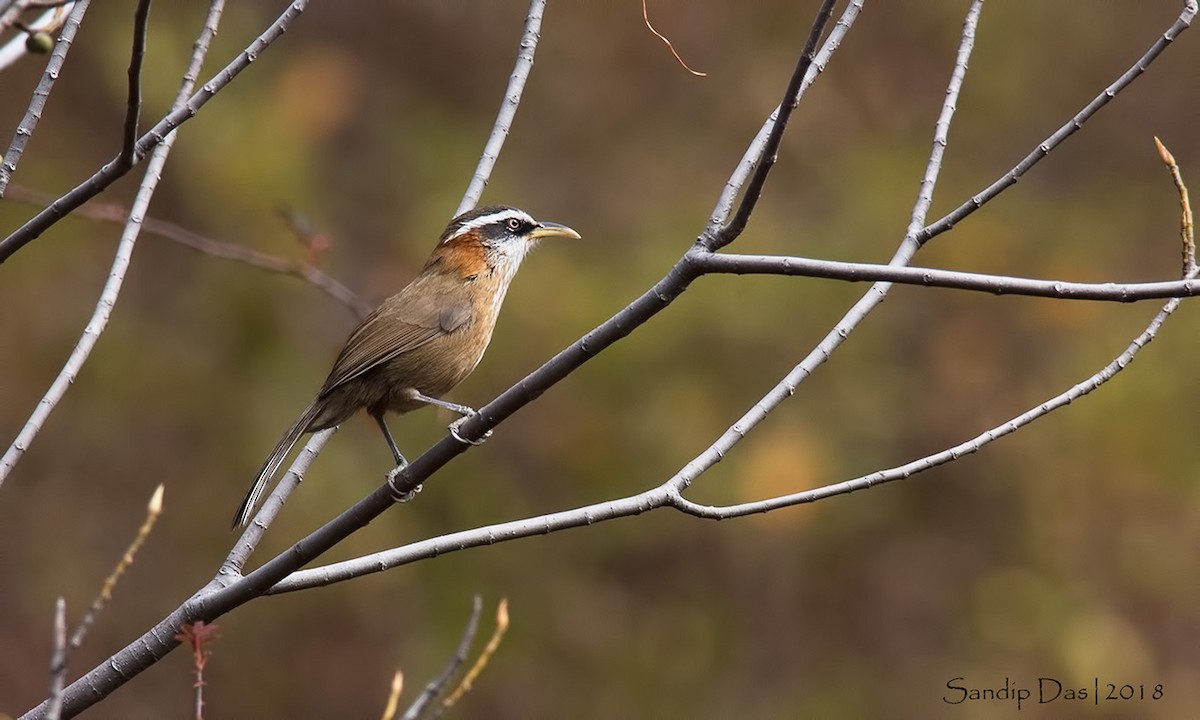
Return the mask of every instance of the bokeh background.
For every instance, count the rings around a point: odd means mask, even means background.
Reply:
[[[458,716],[498,718],[1013,717],[1014,702],[945,703],[948,681],[989,689],[1054,677],[1068,687],[1164,685],[1162,700],[1023,706],[1026,717],[1195,717],[1200,708],[1200,521],[1197,309],[1188,302],[1132,366],[1098,392],[975,455],[906,481],[770,515],[713,524],[668,511],[447,556],[328,588],[257,601],[223,618],[206,677],[209,717],[378,718],[393,670],[405,670],[410,698],[453,652],[475,594],[510,601],[514,626]],[[76,620],[133,534],[154,486],[166,483],[166,514],[70,668],[77,674],[118,650],[210,578],[233,539],[227,521],[263,456],[315,391],[354,319],[314,287],[144,236],[109,328],[65,399],[0,493],[0,712],[17,714],[44,695],[53,599],[62,594]],[[658,280],[700,231],[724,181],[785,85],[817,3],[653,0],[650,17],[705,79],[688,75],[643,25],[638,2],[551,3],[523,105],[484,200],[509,203],[580,229],[587,241],[542,246],[515,283],[487,358],[452,398],[480,406]],[[525,2],[399,0],[315,4],[278,43],[182,129],[151,214],[213,237],[293,259],[305,255],[276,209],[292,206],[332,240],[320,266],[374,303],[417,272],[465,188],[503,92],[525,14]],[[809,351],[866,286],[806,279],[713,277],[700,280],[675,305],[526,408],[428,485],[417,502],[386,515],[330,555],[336,560],[447,532],[626,495],[659,483],[708,444]],[[1159,304],[1081,304],[900,287],[800,391],[689,492],[697,500],[732,503],[817,486],[924,456],[1010,418],[1100,369],[1142,329]],[[871,3],[796,115],[764,198],[737,250],[871,261],[889,258],[907,223],[968,3]],[[920,253],[921,265],[1088,281],[1169,279],[1178,273],[1178,198],[1151,142],[1159,134],[1200,189],[1200,36],[1186,33],[1145,76],[1018,185]],[[1183,3],[1007,1],[987,4],[931,217],[938,217],[997,178],[1143,53]],[[71,218],[0,267],[0,439],[15,436],[78,337],[106,276],[119,227]],[[93,6],[14,183],[59,194],[118,150],[133,0]],[[390,458],[369,419],[356,418],[335,435],[258,555],[285,547],[379,484]],[[153,7],[144,118],[160,118],[175,90],[205,3],[166,3]],[[87,714],[99,718],[184,717],[191,710],[191,658],[177,651]],[[226,62],[282,9],[281,3],[231,3],[204,75]],[[41,68],[31,59],[0,75],[0,128],[14,129]],[[429,410],[393,421],[402,446],[414,455],[440,438],[449,418]],[[34,208],[1,200],[0,228],[15,228]],[[137,183],[131,175],[99,200],[128,203]]]

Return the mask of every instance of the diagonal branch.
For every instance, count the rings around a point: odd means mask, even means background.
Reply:
[[[782,138],[794,109],[798,106],[805,79],[813,62],[818,42],[830,17],[836,0],[823,0],[781,102],[756,161],[754,170],[737,211],[733,218],[714,232],[700,239],[703,246],[712,252],[733,242],[743,231],[757,203],[771,169],[776,161]]]
[[[461,442],[447,436],[407,466],[394,483],[385,483],[363,499],[268,562],[240,578],[227,561],[214,580],[136,640],[71,684],[64,693],[66,705],[76,712],[89,707],[170,652],[179,643],[173,639],[183,624],[200,620],[210,621],[265,593],[283,579],[395,505],[396,495],[412,489],[466,449]],[[630,305],[555,356],[536,371],[491,402],[460,428],[460,436],[473,439],[508,417],[611,344],[629,334],[681,294],[695,276],[689,250],[663,278]],[[597,518],[584,512],[570,515],[584,523]],[[28,713],[29,717],[40,716],[41,706]],[[531,521],[543,528],[542,518]],[[120,674],[111,670],[120,667]]]
[[[508,135],[522,96],[523,90],[534,63],[534,56],[540,35],[540,27],[547,0],[531,0],[514,67],[492,130],[473,176],[455,214],[459,215],[471,209],[477,205],[487,184],[493,168]]]
[[[83,17],[89,6],[91,0],[78,0],[68,16],[49,59],[41,79],[35,90],[25,115],[20,122],[8,149],[0,163],[0,197],[3,197],[6,188],[39,121],[46,102],[60,73],[61,69]]]
[[[797,387],[841,345],[873,309],[881,303],[891,288],[890,284],[878,282],[860,299],[808,355],[704,451],[685,466],[679,477],[678,491],[684,489],[696,477],[718,462],[757,425],[794,393]],[[932,198],[947,141],[949,129],[973,45],[983,0],[973,0],[963,24],[960,43],[942,107],[936,123],[932,148],[906,235],[892,260],[893,265],[906,265],[919,247],[913,236],[921,224]]]
[[[703,505],[689,500],[676,493],[670,495],[670,504],[684,513],[707,519],[728,519],[811,502],[868,488],[879,484],[903,479],[976,452],[985,446],[1067,405],[1098,388],[1126,368],[1155,337],[1165,321],[1179,307],[1180,298],[1172,298],[1159,311],[1142,333],[1135,337],[1124,351],[1092,376],[1029,410],[958,445],[899,466],[820,488],[758,501],[718,507]],[[1194,268],[1187,279],[1195,279],[1196,273]]]
[[[140,0],[135,12],[133,46],[128,73],[127,109],[124,127],[122,149],[120,157],[121,164],[131,168],[135,160],[135,145],[142,101],[141,94],[141,73],[145,52],[150,0]]]
[[[1189,28],[1198,11],[1198,0],[1185,0],[1183,9],[1177,19],[1171,25],[1131,67],[1100,93],[1080,111],[1031,151],[1014,167],[984,190],[970,198],[945,216],[920,231],[915,238],[922,245],[934,237],[948,230],[1014,184],[1029,170],[1060,144],[1077,131],[1093,116],[1143,73],[1156,58],[1183,32]]]
[[[476,594],[473,600],[472,611],[459,643],[454,654],[439,674],[429,682],[403,715],[401,720],[416,720],[422,716],[430,705],[442,692],[457,671],[467,659],[470,647],[477,633],[483,605],[481,596]]]
[[[109,274],[92,315],[81,336],[55,380],[42,398],[14,441],[0,459],[0,487],[39,432],[44,423],[73,382],[105,328],[119,295],[141,227],[142,221],[156,188],[175,137],[172,133],[156,146],[130,211],[130,217],[121,236]],[[194,77],[198,72],[215,31],[225,0],[213,0],[205,26],[197,41],[190,65],[181,86],[175,105],[182,106],[194,86]]]
[[[293,276],[304,280],[321,290],[346,307],[360,320],[375,308],[349,288],[309,262],[296,261],[251,249],[241,244],[214,239],[173,223],[147,216],[143,222],[143,232],[169,240],[211,257],[239,262],[267,272]],[[108,204],[89,202],[73,212],[73,216],[103,222],[125,223],[129,216],[128,210],[114,203]],[[9,199],[44,206],[53,201],[54,197],[14,184],[10,189]]]
[[[284,33],[294,19],[306,9],[310,0],[293,0],[275,21],[233,60],[207,82],[180,106],[169,113],[135,143],[134,166],[145,154],[159,145],[181,125],[192,117],[214,96],[255,60],[261,53]],[[128,172],[132,168],[122,167],[119,154],[89,178],[61,197],[0,242],[0,264],[82,204],[102,191]]]
[[[751,143],[723,188],[709,220],[706,232],[711,235],[716,232],[723,223],[727,222],[737,195],[749,175],[756,167],[779,113],[778,105],[768,117]],[[797,99],[802,98],[805,91],[824,70],[833,54],[838,48],[862,9],[866,0],[852,0],[834,26],[822,47],[813,60],[803,80]]]

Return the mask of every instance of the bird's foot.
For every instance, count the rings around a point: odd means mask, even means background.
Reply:
[[[396,484],[396,480],[407,466],[409,463],[404,463],[397,466],[387,473],[387,482],[392,491],[393,496],[397,502],[404,503],[411,501],[421,491],[423,486],[419,484],[411,490],[406,492],[400,491]]]
[[[470,412],[465,414],[461,417],[450,424],[448,427],[450,434],[453,438],[461,443],[468,445],[477,446],[482,445],[492,434],[492,430],[487,430],[481,438],[476,440],[470,440],[461,436],[459,429],[464,422],[478,414],[471,409]]]

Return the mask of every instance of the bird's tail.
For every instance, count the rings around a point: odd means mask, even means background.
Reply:
[[[252,486],[239,507],[233,521],[233,529],[244,525],[274,475],[302,434],[304,434],[320,410],[318,401],[314,400],[310,405],[278,442],[260,470]]]

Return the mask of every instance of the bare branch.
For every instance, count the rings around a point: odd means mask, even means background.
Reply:
[[[156,489],[147,507],[147,514],[135,537],[122,557],[104,582],[99,592],[71,636],[68,648],[68,654],[79,648],[97,617],[112,597],[112,593],[120,579],[134,561],[139,550],[149,536],[163,508],[164,486],[160,484]]]
[[[1077,131],[1095,114],[1143,73],[1156,58],[1183,32],[1189,28],[1198,11],[1198,0],[1185,0],[1183,9],[1175,21],[1129,69],[1099,94],[1078,113],[1037,146],[1013,168],[983,191],[975,195],[945,216],[921,230],[915,239],[922,245],[947,230],[997,196],[1017,181],[1052,150]]]
[[[42,398],[15,440],[0,459],[0,487],[11,472],[79,372],[106,325],[120,292],[141,227],[141,223],[156,188],[175,136],[172,132],[156,146],[130,211],[130,217],[123,232],[108,276],[90,320],[63,367],[49,389]],[[197,41],[188,70],[189,75],[183,81],[175,103],[176,107],[182,106],[195,84],[190,75],[196,73],[206,53],[223,6],[223,0],[213,0],[205,27]]]
[[[778,114],[779,110],[778,106],[768,117],[724,186],[708,222],[707,232],[711,234],[716,232],[720,225],[727,221],[732,210],[733,203],[746,179],[755,168]],[[863,7],[865,0],[851,0],[808,69],[800,89],[799,100],[807,89],[824,70],[833,54],[838,48]]]
[[[308,468],[337,428],[335,427],[313,434],[288,470],[274,488],[229,554],[222,565],[219,576],[233,577],[241,574],[250,556],[294,489],[301,483]]]
[[[67,663],[67,652],[65,606],[65,600],[61,596],[56,599],[53,627],[53,649],[50,667],[50,674],[51,678],[47,704],[47,720],[58,720],[61,714],[62,704],[62,694],[65,682]]]
[[[381,720],[393,720],[398,709],[398,703],[403,687],[403,671],[397,670],[394,674],[384,712],[381,716]]]
[[[514,67],[492,130],[473,176],[455,214],[459,215],[473,208],[477,205],[488,182],[490,175],[507,137],[520,102],[525,84],[533,65],[535,52],[540,35],[540,28],[546,0],[531,0]]]
[[[19,124],[8,149],[0,163],[0,197],[3,197],[6,188],[39,121],[46,102],[61,71],[62,66],[84,15],[90,4],[90,0],[78,0],[69,14],[49,59],[41,79],[34,92],[27,110]]]
[[[792,113],[798,104],[808,70],[812,66],[818,42],[830,17],[836,0],[823,0],[783,97],[765,141],[756,161],[754,170],[737,211],[733,218],[714,232],[701,239],[701,243],[710,251],[719,249],[734,241],[744,229],[765,185],[767,177],[776,160],[781,141]]]
[[[670,495],[671,505],[688,514],[707,519],[728,519],[811,502],[868,488],[880,484],[906,478],[973,453],[985,446],[1058,409],[1067,405],[1098,388],[1128,366],[1145,346],[1153,340],[1161,326],[1181,302],[1179,298],[1173,298],[1158,312],[1144,331],[1137,336],[1123,352],[1091,377],[1033,408],[958,445],[900,466],[812,490],[777,497],[765,500],[720,507],[707,506],[689,500],[676,493]],[[1195,278],[1194,270],[1189,277]]]
[[[477,632],[482,609],[482,598],[478,594],[474,596],[471,614],[460,641],[454,654],[440,673],[426,685],[422,692],[406,711],[402,720],[418,720],[443,690],[460,667],[467,659],[470,647]]]
[[[875,283],[808,355],[701,454],[688,463],[680,474],[681,483],[677,490],[685,488],[693,479],[716,463],[753,428],[795,392],[796,388],[839,347],[862,321],[886,296],[891,286],[886,283]],[[983,0],[973,0],[965,19],[954,66],[935,129],[931,152],[906,236],[890,263],[897,266],[906,265],[919,246],[912,238],[931,200],[947,141],[948,132],[973,46],[975,33]]]
[[[1155,282],[1125,283],[1108,282],[1098,283],[1072,282],[954,271],[931,268],[833,261],[787,256],[765,256],[715,253],[697,256],[693,262],[701,273],[758,274],[826,278],[853,282],[870,281],[929,287],[938,287],[997,294],[1062,299],[1129,303],[1143,300],[1200,295],[1200,281],[1189,279]]]
[[[1196,268],[1196,250],[1194,238],[1194,219],[1190,203],[1188,191],[1174,157],[1164,145],[1159,138],[1155,136],[1154,141],[1161,158],[1168,169],[1180,195],[1181,214],[1180,225],[1180,232],[1182,243],[1182,266],[1185,277],[1195,272]]]
[[[144,59],[150,0],[140,0],[135,13],[133,43],[128,75],[127,111],[124,126],[123,141],[120,162],[130,168],[135,161],[135,146],[141,106],[141,71]]]
[[[173,110],[137,141],[135,148],[135,166],[147,152],[166,141],[178,127],[191,118],[213,97],[286,31],[291,22],[306,9],[310,0],[293,0],[275,22],[223,69],[215,75],[179,107]],[[54,202],[0,242],[0,264],[90,198],[95,196],[125,174],[131,168],[122,168],[119,156],[104,165],[99,171]]]
[[[499,646],[509,626],[509,616],[507,598],[502,598],[497,607],[496,624],[493,634],[473,665],[467,672],[453,693],[442,702],[436,717],[441,717],[444,711],[459,702],[472,688],[474,683],[485,668]]]
[[[397,495],[428,479],[467,446],[447,436],[406,467],[393,488],[386,483],[317,530],[242,578],[226,569],[163,620],[66,689],[63,700],[74,713],[86,708],[160,659],[175,646],[170,639],[182,624],[198,619],[211,620],[267,592],[280,593],[336,581],[459,550],[626,517],[668,505],[698,475],[712,465],[707,456],[692,461],[662,485],[637,495],[566,511],[442,536],[374,555],[332,565],[297,571],[392,506]],[[623,338],[676,299],[702,271],[696,259],[709,251],[698,245],[687,251],[662,279],[625,308],[567,348],[483,408],[458,429],[463,438],[476,438],[514,413],[603,350]],[[792,373],[807,374],[818,363],[811,359],[821,352],[821,346]],[[851,314],[838,326],[852,328],[858,319]],[[712,461],[719,460],[724,451],[718,440]],[[745,432],[745,428],[735,423],[730,433]],[[31,714],[45,712],[41,706]]]
[[[164,238],[206,255],[221,259],[236,261],[264,271],[300,278],[321,290],[346,307],[360,320],[375,308],[349,288],[308,262],[299,262],[251,249],[239,244],[219,240],[205,236],[176,224],[148,216],[143,222],[143,233]],[[127,209],[114,203],[98,203],[91,201],[75,210],[73,216],[104,222],[123,223],[130,217]],[[53,196],[33,191],[18,185],[9,187],[9,199],[44,206],[53,201]]]

